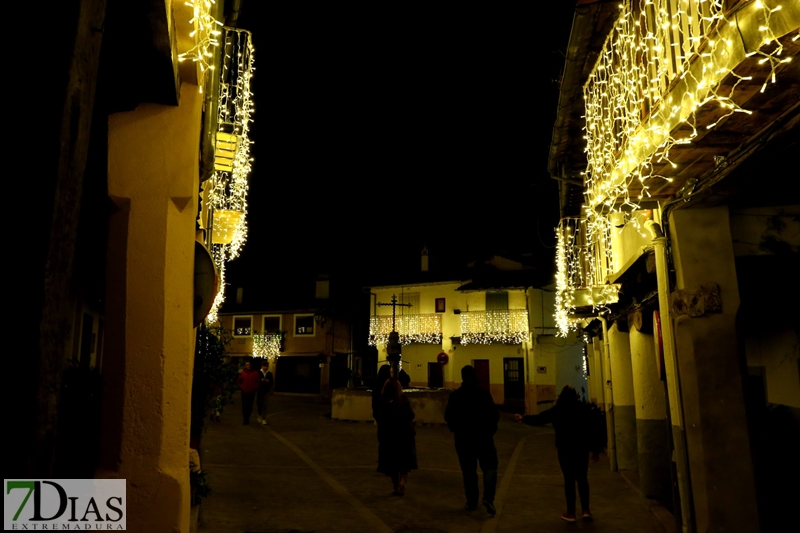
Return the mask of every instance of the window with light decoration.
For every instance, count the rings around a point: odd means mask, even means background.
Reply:
[[[294,328],[295,336],[314,336],[314,327],[315,323],[313,314],[309,314],[305,315],[294,315]]]
[[[234,316],[233,319],[233,329],[232,327],[234,337],[250,337],[252,334],[252,316]]]
[[[262,334],[266,335],[271,334],[277,334],[281,333],[281,315],[264,315],[263,318],[263,323]]]

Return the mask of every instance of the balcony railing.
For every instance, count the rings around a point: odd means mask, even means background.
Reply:
[[[605,278],[615,270],[612,256],[608,218],[595,216],[590,219],[565,218],[561,220],[557,232],[555,317],[560,336],[565,337],[570,329],[576,328],[576,323],[570,316],[576,308],[588,306],[595,310],[618,301],[619,285],[605,283]]]
[[[779,38],[799,31],[800,11],[797,1],[766,0],[744,3],[726,13],[722,0],[644,0],[637,2],[622,2],[620,14],[584,87],[588,169],[586,173],[587,202],[593,208],[604,203],[607,208],[625,203],[634,208],[649,194],[650,180],[671,180],[669,176],[659,174],[661,168],[671,169],[670,150],[673,146],[691,143],[695,137],[735,112],[752,112],[742,107],[751,98],[748,91],[736,92],[737,86],[743,81],[755,78],[763,90],[790,61]],[[758,55],[757,65],[738,68],[746,59]],[[718,109],[713,113],[700,113],[709,109]]]
[[[396,330],[399,334],[399,340],[401,344],[406,345],[412,342],[435,344],[442,344],[442,323],[440,314],[405,314],[396,317],[395,322]],[[392,316],[372,316],[370,320],[370,333],[368,343],[372,346],[386,344],[392,329]]]
[[[462,311],[460,315],[461,319],[461,344],[488,344],[492,343],[519,344],[529,340],[529,326],[528,313],[526,309],[509,309],[507,310],[470,311]]]
[[[262,357],[272,360],[277,359],[280,355],[283,338],[283,334],[265,334],[261,335],[257,334],[253,336],[253,353],[254,357]]]

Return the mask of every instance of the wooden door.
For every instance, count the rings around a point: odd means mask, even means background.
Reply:
[[[473,360],[473,366],[476,370],[477,377],[479,386],[490,392],[490,385],[489,360]]]

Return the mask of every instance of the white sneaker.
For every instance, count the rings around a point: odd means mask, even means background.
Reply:
[[[267,425],[267,422],[265,418],[261,420],[261,425]]]
[[[259,424],[260,422],[261,424],[262,420],[261,415],[260,417],[259,415],[257,420]]]

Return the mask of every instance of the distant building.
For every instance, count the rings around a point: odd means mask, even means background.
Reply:
[[[265,294],[254,288],[231,287],[231,292],[218,315],[218,323],[231,341],[227,348],[227,355],[242,360],[247,357],[264,357],[270,360],[275,379],[275,392],[318,394],[325,399],[330,398],[330,388],[349,387],[352,374],[363,370],[362,355],[353,342],[353,320],[349,306],[340,299],[336,290],[331,293],[329,279],[322,277],[316,283],[316,291],[311,282],[302,285],[285,295]]]
[[[411,376],[411,387],[456,388],[460,386],[460,369],[467,364],[475,366],[482,386],[490,391],[496,403],[520,411],[537,412],[555,400],[557,389],[568,382],[585,391],[584,356],[581,342],[557,340],[555,324],[552,318],[553,292],[539,287],[542,276],[521,261],[500,255],[489,256],[468,265],[459,272],[436,272],[428,269],[428,249],[422,252],[420,271],[407,275],[393,283],[373,284],[366,289],[371,293],[369,343],[378,348],[379,365],[387,359],[386,342],[393,327],[398,331],[402,348],[402,368]]]

